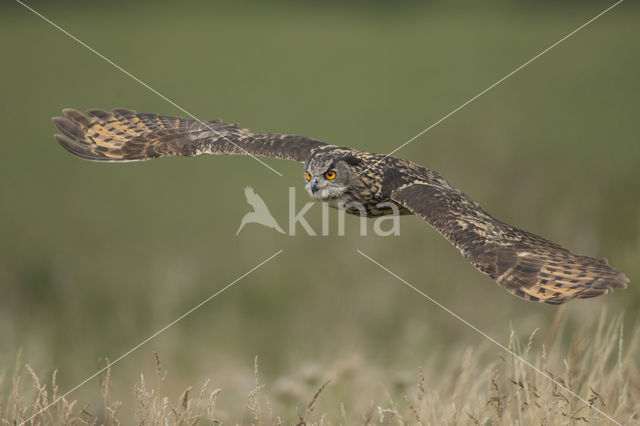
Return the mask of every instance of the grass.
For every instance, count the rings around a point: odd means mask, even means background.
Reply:
[[[114,415],[124,424],[135,423],[139,397],[148,401],[149,419],[180,413],[182,392],[191,385],[192,415],[201,414],[200,389],[209,377],[209,393],[218,388],[215,416],[226,423],[256,421],[245,402],[256,383],[251,363],[258,354],[262,387],[254,394],[265,422],[270,410],[287,423],[299,422],[298,411],[309,422],[360,423],[368,412],[373,420],[417,422],[409,402],[423,422],[448,421],[455,411],[457,423],[472,422],[469,416],[507,423],[520,415],[518,395],[537,410],[535,398],[506,379],[515,375],[480,336],[363,259],[355,250],[363,251],[483,331],[506,344],[511,328],[513,346],[539,328],[528,357],[542,366],[542,341],[547,349],[549,370],[562,379],[574,335],[603,311],[624,312],[625,331],[640,321],[640,166],[639,121],[640,93],[640,7],[626,1],[397,153],[437,171],[501,220],[551,239],[579,253],[606,259],[631,278],[629,288],[601,298],[573,302],[560,309],[518,300],[472,267],[451,245],[417,217],[403,217],[399,238],[358,237],[359,220],[347,220],[347,237],[290,237],[253,225],[234,235],[247,208],[243,188],[250,185],[263,197],[281,226],[288,221],[288,186],[296,186],[298,211],[305,202],[299,163],[265,160],[286,176],[280,178],[248,157],[171,158],[124,165],[86,163],[68,155],[54,142],[51,118],[63,108],[125,107],[171,115],[181,113],[13,1],[0,4],[0,46],[7,65],[0,67],[2,147],[0,176],[0,375],[5,371],[3,418],[9,421],[32,412],[35,396],[30,373],[22,366],[19,387],[10,396],[16,352],[46,384],[50,402],[54,368],[59,389],[70,389],[95,370],[96,359],[117,357],[278,250],[283,254],[113,367],[110,378]],[[269,2],[193,1],[186,7],[173,1],[127,2],[126,8],[109,3],[47,2],[35,0],[28,4],[202,119],[221,118],[256,130],[294,133],[373,152],[388,152],[609,6],[610,2],[402,2]],[[100,386],[88,384],[71,395],[73,416],[106,422]],[[622,378],[605,376],[590,380],[611,414],[625,422],[634,410],[607,381]],[[630,385],[618,392],[637,401],[637,375],[628,361],[622,368]],[[159,353],[169,376],[158,383],[152,353]],[[559,401],[537,376],[527,376],[545,398]],[[597,358],[594,330],[587,332],[583,350]],[[570,415],[582,406],[571,401],[552,409]],[[320,229],[319,205],[306,216],[314,229]],[[415,378],[422,365],[425,394],[419,399]],[[587,401],[592,392],[579,381],[571,383]],[[143,373],[148,397],[134,393]],[[304,415],[317,390],[331,378],[309,412]],[[553,322],[558,311],[565,315],[561,334]],[[574,416],[599,417],[599,413],[583,409]],[[605,372],[620,372],[609,363]]]
[[[360,360],[341,362],[325,370],[316,369],[294,372],[271,383],[262,383],[257,356],[253,370],[254,383],[241,410],[235,413],[221,403],[225,391],[215,387],[215,378],[208,379],[198,388],[188,387],[178,395],[168,395],[165,391],[170,375],[162,366],[159,355],[154,354],[154,372],[150,381],[141,373],[136,386],[124,395],[115,395],[112,389],[112,366],[108,365],[97,381],[102,395],[102,407],[93,407],[73,399],[73,395],[60,399],[49,409],[41,413],[42,408],[57,400],[61,392],[56,382],[56,371],[46,386],[28,364],[6,384],[0,398],[0,420],[4,424],[19,424],[35,415],[29,425],[124,424],[153,425],[167,424],[186,425],[207,424],[304,425],[361,424],[367,425],[410,424],[480,424],[484,425],[535,424],[547,425],[574,424],[615,424],[608,416],[623,424],[640,424],[640,333],[637,329],[629,339],[625,339],[621,317],[612,320],[603,314],[597,323],[585,326],[571,338],[570,346],[561,345],[560,335],[566,331],[559,318],[546,337],[534,331],[526,342],[519,342],[511,332],[508,348],[555,380],[551,380],[508,353],[495,351],[495,347],[488,344],[469,348],[450,357],[446,365],[418,368],[413,379],[401,371],[384,381],[383,386],[371,386],[380,373]],[[121,412],[122,399],[133,400],[134,413]],[[351,393],[342,393],[349,381],[353,387]],[[296,408],[294,412],[284,415],[287,406]],[[578,394],[584,401],[578,400],[567,388]],[[370,381],[368,388],[359,386]],[[488,357],[494,359],[488,363],[483,361]]]

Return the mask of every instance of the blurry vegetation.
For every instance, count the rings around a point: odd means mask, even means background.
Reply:
[[[33,385],[30,389],[21,375],[14,376],[5,394],[0,394],[0,422],[14,425],[29,419],[39,425],[103,424],[109,426],[128,422],[132,413],[123,413],[118,398],[133,399],[134,417],[138,425],[174,424],[179,425],[213,424],[300,425],[362,424],[366,425],[447,424],[614,424],[613,420],[625,424],[640,424],[640,373],[636,362],[640,352],[640,333],[636,331],[630,339],[624,340],[622,323],[619,318],[612,320],[603,315],[598,324],[583,327],[565,348],[554,339],[564,330],[556,324],[545,337],[547,343],[540,343],[541,337],[536,331],[523,343],[511,332],[508,348],[535,367],[540,373],[510,354],[502,351],[495,357],[495,347],[485,344],[455,352],[445,370],[420,367],[417,374],[406,371],[382,371],[353,358],[342,360],[326,369],[313,364],[267,384],[260,375],[258,357],[255,361],[253,388],[247,392],[243,409],[230,411],[224,391],[207,379],[199,389],[189,386],[178,395],[172,396],[166,390],[171,373],[165,369],[156,353],[155,372],[149,377],[141,374],[133,389],[118,395],[112,391],[111,365],[107,364],[98,381],[103,403],[94,408],[71,397],[63,397],[57,384],[57,372],[53,373],[50,385],[45,384],[27,364],[26,370]],[[489,353],[494,360],[482,363]],[[582,401],[568,390],[578,393]]]
[[[180,116],[180,112],[16,3],[4,2],[0,9],[2,155],[0,161],[0,371],[10,377],[17,352],[42,378],[59,369],[59,389],[69,389],[95,370],[95,360],[120,355],[281,248],[285,252],[122,361],[112,371],[113,396],[124,403],[118,413],[130,420],[136,404],[129,395],[152,350],[160,353],[172,379],[159,392],[174,399],[189,385],[197,389],[206,377],[223,390],[224,408],[235,422],[254,380],[247,367],[258,354],[264,383],[275,383],[312,363],[321,371],[355,356],[364,371],[385,375],[434,364],[425,374],[449,371],[452,355],[481,344],[484,339],[354,252],[362,250],[491,336],[504,336],[512,327],[523,342],[538,327],[544,336],[558,311],[566,318],[564,344],[604,309],[624,312],[628,331],[637,324],[640,289],[640,121],[640,35],[638,5],[625,2],[397,153],[440,172],[501,220],[553,239],[580,253],[606,258],[631,278],[629,288],[598,299],[573,302],[561,308],[519,301],[474,269],[452,246],[417,218],[403,217],[400,238],[358,237],[358,219],[347,221],[347,237],[287,237],[257,226],[248,226],[235,238],[234,233],[247,210],[242,188],[253,185],[282,225],[286,224],[288,186],[296,185],[298,207],[306,203],[299,164],[265,160],[285,175],[280,178],[248,157],[165,159],[133,164],[95,164],[74,159],[55,144],[50,118],[67,106],[79,109],[125,107]],[[532,3],[499,1],[384,4],[304,2],[137,3],[34,3],[37,10],[202,119],[222,118],[258,130],[296,133],[372,152],[390,151],[612,4],[607,2]],[[495,352],[479,354],[468,378],[487,390]],[[97,408],[103,398],[94,383],[69,396]],[[349,402],[333,381],[318,400]],[[362,374],[361,388],[377,393],[378,376]],[[322,383],[315,383],[296,404],[300,410]],[[310,223],[319,230],[320,206],[307,215]],[[336,406],[314,410],[337,419]],[[468,411],[483,416],[480,396]],[[612,410],[611,394],[594,387]],[[509,395],[517,389],[505,382],[498,388]],[[355,419],[369,408],[348,409]],[[404,408],[400,414],[411,423],[411,414]]]

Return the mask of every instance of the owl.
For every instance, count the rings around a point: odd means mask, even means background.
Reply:
[[[511,293],[526,300],[551,304],[561,304],[576,298],[589,298],[609,293],[614,289],[625,288],[629,280],[623,273],[611,267],[607,261],[573,253],[554,242],[504,223],[493,217],[465,193],[454,187],[436,172],[408,160],[392,156],[370,153],[333,145],[302,136],[255,132],[217,120],[208,122],[149,113],[140,113],[127,109],[115,109],[110,112],[96,109],[89,110],[86,115],[71,109],[64,109],[64,116],[52,119],[61,134],[54,135],[59,144],[73,155],[87,160],[109,162],[141,161],[164,156],[194,156],[209,154],[251,155],[296,161],[304,164],[302,172],[305,188],[311,197],[335,207],[342,206],[350,213],[374,217],[391,214],[416,215],[425,221],[452,243],[473,266],[493,279]]]

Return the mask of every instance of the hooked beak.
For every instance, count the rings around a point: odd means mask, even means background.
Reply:
[[[312,193],[314,193],[318,191],[320,189],[318,185],[317,178],[313,178],[311,181],[311,189]]]

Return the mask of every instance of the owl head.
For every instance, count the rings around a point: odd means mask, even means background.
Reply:
[[[304,170],[305,188],[310,195],[315,199],[325,201],[337,200],[346,198],[346,194],[349,190],[359,178],[359,170],[357,167],[362,161],[352,155],[340,155],[337,150],[321,151],[312,156],[305,165]]]

